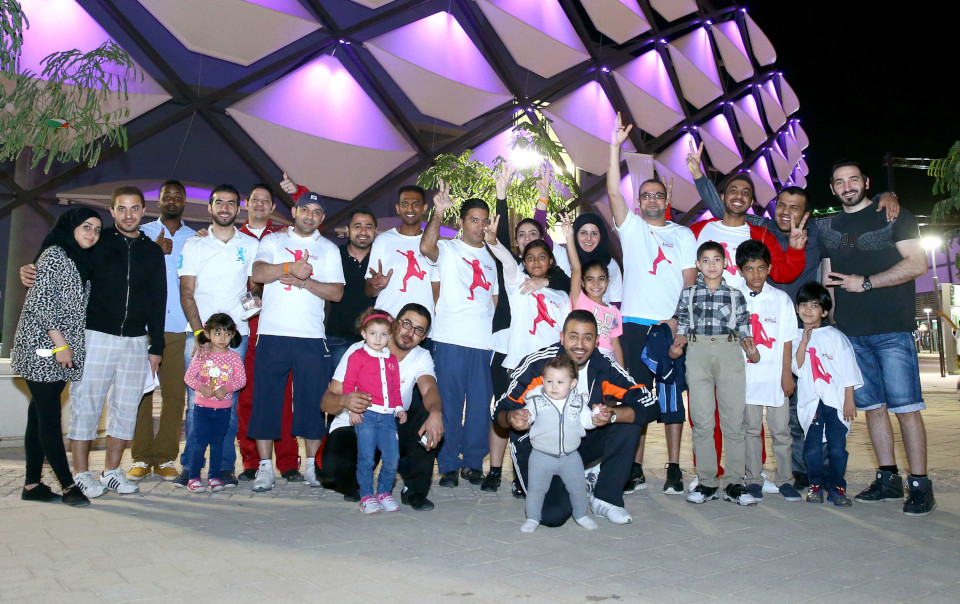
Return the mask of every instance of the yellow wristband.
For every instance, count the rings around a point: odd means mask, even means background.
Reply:
[[[55,354],[62,351],[66,350],[71,347],[70,346],[69,344],[64,345],[64,346],[52,349],[51,353]]]
[[[199,330],[194,331],[194,335],[195,337],[200,335],[203,331],[203,329],[199,329]]]

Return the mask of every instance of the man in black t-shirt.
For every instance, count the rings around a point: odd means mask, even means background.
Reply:
[[[920,387],[919,368],[912,333],[915,328],[915,279],[927,271],[926,255],[921,245],[916,220],[910,212],[902,210],[895,222],[887,222],[885,215],[867,210],[875,204],[866,197],[869,181],[855,161],[841,161],[834,165],[830,188],[843,207],[844,212],[820,221],[820,245],[823,256],[824,284],[831,287],[835,301],[834,318],[838,328],[851,340],[864,381],[863,386],[855,391],[856,408],[865,412],[868,429],[879,466],[875,481],[855,498],[857,502],[868,503],[903,499],[903,483],[896,466],[892,429],[888,411],[896,414],[900,425],[910,471],[908,479],[909,496],[904,503],[903,514],[917,516],[930,514],[936,507],[931,481],[926,476],[926,434],[920,411],[925,408]]]

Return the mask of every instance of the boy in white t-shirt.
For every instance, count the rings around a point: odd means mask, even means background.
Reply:
[[[856,416],[854,390],[863,386],[863,379],[852,347],[846,336],[835,327],[821,324],[832,307],[832,297],[820,283],[812,282],[802,286],[797,295],[797,312],[803,325],[802,334],[792,342],[796,350],[793,361],[793,371],[798,375],[798,417],[805,434],[804,455],[810,482],[810,489],[806,498],[808,502],[823,503],[825,489],[828,501],[839,507],[847,507],[853,504],[845,495],[846,482],[844,478],[848,455],[845,445],[850,423]],[[823,452],[823,440],[826,439],[829,473],[824,475]]]
[[[760,362],[746,364],[746,403],[743,422],[745,437],[745,480],[749,494],[760,501],[763,496],[762,456],[763,442],[762,432],[764,409],[772,442],[776,468],[775,484],[779,485],[778,491],[788,501],[801,501],[800,494],[789,481],[792,477],[792,439],[789,426],[790,408],[785,399],[794,388],[791,366],[792,340],[796,334],[796,320],[793,304],[787,294],[767,283],[771,259],[768,249],[763,243],[750,239],[738,246],[736,253],[737,267],[745,282],[738,288],[746,298],[754,344],[760,352]]]

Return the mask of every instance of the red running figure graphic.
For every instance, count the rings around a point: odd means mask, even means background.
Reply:
[[[410,250],[405,252],[400,250],[395,250],[399,253],[407,258],[407,269],[403,281],[402,288],[398,291],[402,292],[406,292],[408,278],[415,277],[421,280],[425,277],[426,272],[421,269],[415,257],[415,250]]]
[[[821,362],[817,355],[815,348],[808,347],[807,349],[809,353],[811,362],[811,369],[814,380],[819,379],[829,384],[831,380],[832,376],[824,370]]]
[[[481,269],[479,260],[468,261],[465,257],[463,260],[473,268],[473,278],[470,287],[470,294],[467,299],[470,300],[474,300],[474,288],[479,287],[489,291],[491,284],[486,279]]]
[[[772,346],[776,339],[769,337],[766,333],[764,327],[757,314],[753,313],[750,317],[750,320],[752,328],[752,335],[754,342],[757,346],[764,346],[772,350]]]
[[[544,294],[537,293],[532,294],[536,300],[537,304],[537,315],[534,320],[533,327],[529,332],[530,334],[535,335],[536,333],[537,324],[542,321],[546,321],[549,326],[554,327],[556,323],[556,321],[550,317],[546,306]]]
[[[731,256],[728,248],[728,244],[724,242],[720,242],[720,245],[723,247],[726,261],[727,261],[727,265],[726,270],[732,275],[737,275],[737,268]]]
[[[667,259],[662,249],[658,245],[658,254],[653,262],[652,269],[648,272],[652,275],[656,275],[657,273],[658,264],[663,261],[665,261],[669,264],[673,264],[671,260]]]

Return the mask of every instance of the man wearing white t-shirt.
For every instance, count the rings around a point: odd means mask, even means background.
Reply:
[[[254,396],[248,436],[256,440],[260,463],[251,489],[256,492],[272,490],[274,482],[272,457],[274,440],[280,440],[282,433],[281,422],[284,390],[289,376],[294,375],[294,413],[291,434],[304,438],[308,457],[314,457],[326,430],[318,402],[329,382],[332,370],[329,351],[325,343],[324,302],[338,302],[343,295],[344,277],[338,248],[318,232],[325,215],[318,193],[308,192],[299,198],[293,211],[294,227],[268,235],[261,240],[253,269],[253,281],[264,284],[263,307],[260,314],[257,358],[254,370]]]
[[[427,207],[424,190],[417,185],[403,186],[399,191],[396,209],[401,220],[400,226],[379,234],[372,244],[368,263],[370,276],[366,281],[366,295],[376,297],[376,307],[388,311],[394,318],[404,305],[413,302],[420,304],[433,316],[434,308],[432,281],[436,267],[419,251],[423,232],[421,225]]]
[[[392,327],[388,348],[399,361],[401,399],[408,421],[397,426],[400,456],[399,472],[405,482],[400,501],[417,511],[429,511],[435,506],[427,497],[438,447],[443,435],[443,422],[433,360],[428,351],[419,345],[431,328],[430,312],[419,303],[409,303],[400,309]],[[348,410],[362,414],[371,403],[371,394],[362,392],[343,393],[343,384],[347,365],[344,359],[338,366],[320,405],[324,413],[335,414],[316,460],[317,474],[324,486],[342,493],[347,501],[359,501],[356,473],[357,449],[356,432],[349,422]],[[357,343],[344,355],[345,359],[363,343]],[[421,393],[419,399],[414,396],[415,387]]]
[[[607,174],[608,196],[623,250],[624,265],[623,328],[621,340],[627,370],[641,383],[653,383],[652,377],[642,357],[651,326],[661,322],[672,321],[683,287],[693,285],[697,279],[696,258],[696,240],[691,230],[666,219],[668,200],[666,187],[658,180],[647,180],[640,185],[637,202],[639,214],[632,213],[620,192],[620,146],[627,137],[632,125],[623,128],[619,115],[610,144],[610,161]],[[656,384],[661,408],[660,422],[664,424],[668,451],[667,476],[663,491],[670,494],[683,494],[682,472],[679,467],[680,441],[686,415],[681,394],[668,384]],[[629,491],[644,487],[645,483],[642,467],[646,431],[644,427],[628,486]]]
[[[231,185],[220,185],[211,192],[208,210],[214,220],[205,237],[193,237],[184,244],[179,272],[180,301],[188,322],[188,331],[183,359],[187,367],[197,351],[196,337],[203,329],[204,323],[212,314],[221,312],[231,315],[242,338],[241,344],[235,351],[243,358],[248,344],[250,330],[247,322],[242,319],[243,309],[240,298],[247,290],[259,241],[255,238],[242,233],[236,228],[235,223],[239,208],[239,192]],[[237,433],[237,394],[234,392],[232,411],[224,441],[221,478],[226,486],[233,487],[237,485],[234,469],[236,458],[235,440]],[[185,431],[188,437],[180,460],[184,470],[174,482],[175,486],[185,487],[189,473],[188,465],[194,454],[188,447],[197,444],[188,438],[192,429],[195,391],[187,386],[187,404]],[[262,289],[258,286],[253,289],[257,294]]]
[[[440,285],[433,336],[438,388],[442,400],[445,437],[438,455],[438,468],[441,475],[440,486],[456,487],[459,482],[457,473],[472,484],[479,485],[483,480],[482,463],[489,450],[488,438],[490,421],[488,411],[493,392],[489,367],[492,344],[492,320],[499,290],[495,262],[483,243],[485,229],[490,223],[488,205],[480,199],[465,200],[461,206],[459,224],[462,235],[461,239],[439,241],[439,231],[444,212],[453,206],[448,187],[442,185],[434,200],[434,213],[421,241],[420,250],[430,261],[437,263]]]

